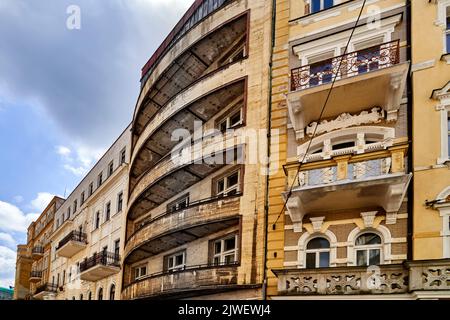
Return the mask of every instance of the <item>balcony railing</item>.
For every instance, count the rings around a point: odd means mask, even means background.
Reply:
[[[174,214],[180,212],[211,203],[221,200],[226,200],[230,198],[236,198],[242,196],[242,193],[239,191],[231,195],[221,195],[190,202],[185,207],[181,207],[177,210],[168,210],[164,213],[152,218],[145,219],[137,225],[133,234],[137,232],[145,227],[150,224],[160,221],[162,224],[167,223],[167,221],[161,221],[161,220],[169,215]]]
[[[333,82],[333,77],[336,77],[336,81],[342,79],[352,77],[369,72],[386,68],[398,64],[400,60],[399,39],[391,42],[386,43],[361,50],[349,53],[319,62],[294,69],[291,72],[291,91],[303,90],[320,85]]]
[[[32,254],[35,255],[40,255],[44,254],[44,247],[42,246],[36,246],[32,248]]]
[[[369,294],[402,294],[415,292],[420,297],[421,292],[433,292],[437,293],[450,291],[450,259],[443,259],[439,260],[407,261],[402,264],[385,265],[366,267],[344,267],[309,269],[289,269],[273,270],[278,279],[278,294],[283,295],[336,295]]]
[[[57,285],[55,284],[50,283],[46,283],[38,287],[37,288],[34,294],[38,294],[44,292],[51,292],[56,293],[57,291]]]
[[[30,278],[40,278],[42,277],[42,273],[44,272],[40,271],[31,271],[30,274]]]
[[[391,172],[391,158],[381,158],[383,159],[378,159],[348,164],[347,169],[347,179],[341,179],[344,181],[350,181],[364,179],[386,175]],[[332,184],[338,181],[337,172],[337,166],[332,166],[323,168],[300,172],[298,178],[298,187],[310,187],[329,184]]]
[[[56,250],[60,249],[61,248],[66,244],[71,241],[79,242],[82,243],[87,244],[87,234],[79,231],[72,231],[60,241]]]
[[[210,264],[191,266],[175,271],[155,273],[141,278],[125,287],[122,297],[124,299],[148,298],[158,296],[164,294],[179,294],[187,291],[211,288],[212,289],[219,289],[221,285],[237,285],[237,278],[238,262],[223,264]]]
[[[278,280],[278,292],[282,295],[340,295],[363,294],[381,294],[404,293],[408,292],[408,271],[404,269],[403,265],[384,265],[372,268],[364,267],[347,267],[331,268],[286,270],[273,271],[277,274]]]
[[[103,252],[95,254],[89,258],[86,259],[80,263],[80,272],[82,272],[90,269],[96,266],[111,266],[120,267],[120,257],[118,254],[110,252],[103,251]]]

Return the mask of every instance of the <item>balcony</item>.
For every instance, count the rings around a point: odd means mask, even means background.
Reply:
[[[56,295],[57,291],[57,285],[55,284],[47,283],[37,287],[37,288],[33,296],[34,299],[42,300],[45,299],[46,296],[52,295]]]
[[[162,298],[183,298],[196,295],[216,293],[238,288],[237,282],[238,268],[238,264],[218,265],[204,265],[188,267],[180,271],[172,272],[159,273],[148,276],[128,285],[122,292],[122,300]]]
[[[244,137],[238,129],[231,134],[223,136],[219,133],[208,135],[197,140],[191,145],[186,144],[175,150],[173,150],[156,163],[153,167],[148,169],[140,178],[134,188],[130,193],[128,203],[129,207],[127,219],[135,220],[191,186],[197,183],[221,168],[226,166],[235,162],[243,163],[243,149],[246,142]]]
[[[303,218],[306,214],[348,210],[359,208],[377,207],[385,210],[387,217],[386,223],[390,224],[396,222],[396,215],[402,203],[411,178],[411,174],[406,174],[403,162],[404,153],[390,157],[370,159],[363,161],[357,161],[358,157],[353,158],[345,157],[336,159],[334,164],[309,170],[305,169],[300,172],[292,190],[292,194],[287,203],[287,208],[295,229],[301,231]],[[292,185],[297,170],[291,170],[288,175],[289,185]],[[282,195],[287,198],[287,192]]]
[[[32,249],[32,256],[33,260],[38,260],[43,257],[44,253],[44,247],[42,246],[34,246]]]
[[[284,269],[272,270],[278,278],[278,294],[282,296],[306,296],[329,295],[374,295],[413,294],[413,298],[429,297],[433,296],[437,298],[443,293],[447,293],[450,288],[450,259],[443,260],[416,261],[393,265],[382,265],[375,267],[346,267],[311,269]]]
[[[60,241],[57,248],[56,247],[56,252],[59,256],[69,258],[73,256],[79,252],[87,247],[87,234],[77,231],[72,231],[65,237]]]
[[[354,113],[374,107],[381,107],[387,112],[387,121],[396,121],[398,111],[405,88],[410,62],[400,63],[400,52],[399,41],[397,40],[322,61],[317,63],[296,68],[291,71],[291,91],[288,95],[288,102],[290,118],[295,130],[297,139],[302,140],[305,136],[305,127],[310,123],[320,117],[321,107],[324,103],[331,87],[334,77],[336,77],[334,88],[322,117],[326,119],[336,117],[344,112]]]
[[[85,260],[80,263],[80,279],[87,281],[97,281],[106,277],[116,274],[120,271],[120,256],[114,253],[103,251],[103,252],[96,254]]]
[[[29,281],[33,283],[36,283],[41,281],[43,272],[41,271],[32,271],[31,270],[30,275]]]
[[[142,222],[127,242],[125,247],[126,261],[127,264],[136,262],[146,257],[158,254],[176,247],[238,224],[239,223],[240,195],[239,193],[232,196],[225,197],[214,197],[190,203],[188,207],[176,212],[168,212],[153,219]]]

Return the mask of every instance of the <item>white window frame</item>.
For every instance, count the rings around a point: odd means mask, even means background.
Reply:
[[[443,243],[443,258],[450,258],[450,203],[446,202],[441,204],[437,204],[434,206],[439,212],[440,216],[442,220],[442,224],[441,235]],[[450,195],[450,186],[448,186],[438,195],[436,199],[440,200],[445,199]]]
[[[436,105],[436,111],[440,112],[441,124],[441,149],[440,156],[437,160],[438,165],[450,163],[450,151],[448,147],[449,139],[448,120],[450,116],[450,81],[441,89],[437,90],[433,92],[432,98],[440,102]]]
[[[239,126],[243,124],[243,108],[241,107],[237,110],[235,110],[228,115],[227,116],[227,117],[221,120],[218,124],[218,129],[221,130],[221,127],[224,122],[225,124],[225,130],[229,130]],[[239,122],[233,125],[231,125],[231,118],[237,114],[238,112],[239,114],[240,119]]]
[[[313,253],[315,254],[315,267],[313,268],[323,268],[325,267],[320,267],[320,253],[328,252],[329,254],[329,264],[328,268],[331,264],[331,244],[329,240],[325,237],[321,236],[317,236],[308,240],[308,241],[305,248],[305,268],[307,263],[307,258],[306,258],[308,254]],[[330,246],[329,248],[317,249],[307,249],[307,245],[312,241],[315,239],[317,239],[320,238],[324,239],[328,242]]]
[[[220,178],[215,182],[216,184],[216,195],[219,196],[227,196],[227,194],[234,190],[236,190],[236,194],[240,192],[241,177],[241,171],[242,170],[238,169]],[[237,173],[238,175],[238,180],[236,185],[228,186],[228,178]],[[218,185],[220,181],[224,181],[224,190],[219,192]]]
[[[448,54],[447,49],[447,44],[446,40],[447,34],[450,34],[450,30],[447,30],[446,26],[447,14],[447,9],[450,8],[450,0],[437,0],[437,19],[435,23],[438,26],[442,28],[443,36],[442,42],[443,44],[442,50],[443,54]]]
[[[309,14],[313,14],[318,13],[326,9],[324,7],[325,3],[325,0],[319,0],[321,1],[320,6],[320,10],[315,12],[313,12],[313,0],[307,0],[307,2],[306,2],[309,6]],[[333,5],[329,8],[331,8],[341,3],[341,0],[333,0]],[[328,7],[327,9],[329,9]]]
[[[167,259],[167,271],[170,272],[179,271],[184,269],[186,265],[186,251],[181,251],[183,252],[178,252],[168,256]],[[182,264],[177,265],[176,262],[176,258],[181,255],[183,257],[183,261]],[[170,264],[171,259],[173,261],[173,265],[171,267]]]
[[[138,280],[141,279],[147,275],[147,265],[140,265],[134,268],[134,280]],[[145,273],[144,271],[145,269]]]
[[[234,234],[234,235],[224,237],[213,241],[213,249],[212,260],[213,264],[216,264],[215,261],[217,257],[219,261],[217,265],[224,265],[225,263],[225,259],[226,257],[234,254],[234,258],[233,262],[236,263],[238,260],[238,253],[239,249],[238,238],[238,234]],[[224,251],[225,247],[225,241],[231,239],[234,238],[235,242],[235,248],[230,250]],[[221,246],[221,251],[218,253],[215,252],[215,246],[219,241]]]
[[[354,251],[355,256],[354,257],[355,265],[357,265],[357,255],[359,251],[365,251],[366,253],[366,265],[362,265],[365,266],[370,266],[369,261],[369,252],[372,250],[379,250],[380,252],[380,265],[383,264],[383,240],[381,236],[377,233],[369,231],[359,234],[357,238],[356,236],[355,242]],[[381,242],[380,244],[368,245],[356,245],[356,241],[357,239],[366,234],[374,234],[378,236],[380,238]]]

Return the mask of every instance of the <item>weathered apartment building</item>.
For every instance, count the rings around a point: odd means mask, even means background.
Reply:
[[[36,290],[47,283],[50,275],[50,260],[51,242],[50,238],[52,234],[54,219],[56,211],[60,208],[65,200],[58,197],[54,197],[44,210],[36,221],[32,222],[28,228],[27,237],[27,245],[18,245],[17,255],[14,294],[14,299],[31,299],[31,292],[36,292]]]
[[[48,275],[31,294],[33,298],[90,300],[113,299],[327,299],[341,298],[400,299],[450,298],[450,143],[449,53],[450,49],[450,1],[362,0],[196,0],[142,69],[141,89],[131,124],[75,190],[55,212],[50,238]],[[18,247],[17,281],[25,294],[29,287],[24,276],[33,270],[28,262],[30,244]]]

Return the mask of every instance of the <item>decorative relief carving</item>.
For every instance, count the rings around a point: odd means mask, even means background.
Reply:
[[[324,120],[319,123],[313,121],[306,129],[306,134],[310,137],[314,136],[313,135],[317,125],[316,135],[318,135],[340,129],[366,124],[373,124],[380,123],[384,118],[384,111],[381,107],[376,107],[371,109],[371,111],[364,111],[357,115],[352,115],[348,113],[344,113],[339,116],[335,119],[330,121],[328,120]]]

